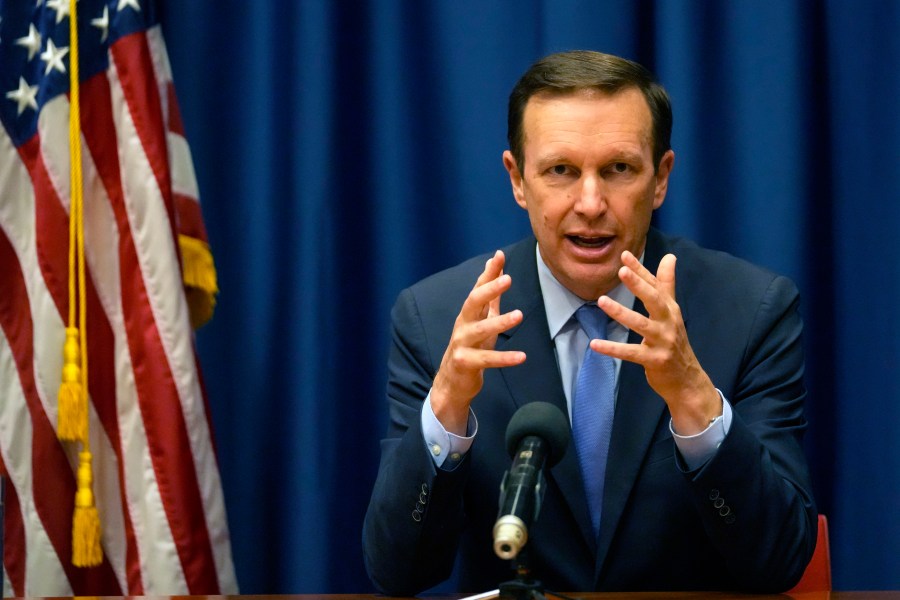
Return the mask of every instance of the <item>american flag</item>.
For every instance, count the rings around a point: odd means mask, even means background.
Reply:
[[[6,472],[4,596],[232,594],[237,592],[223,496],[206,398],[194,344],[190,299],[210,300],[215,284],[189,148],[181,124],[157,12],[150,0],[79,0],[77,6],[84,217],[90,446],[93,455],[94,495],[101,522],[103,561],[98,567],[80,568],[72,565],[72,520],[78,446],[56,439],[57,405],[68,311],[68,257],[70,196],[69,118],[70,0],[0,0],[0,295],[0,472]]]

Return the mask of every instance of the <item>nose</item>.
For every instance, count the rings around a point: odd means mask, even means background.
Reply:
[[[607,209],[606,191],[602,181],[598,177],[586,176],[582,178],[580,191],[574,207],[575,212],[589,220],[596,218],[604,214]]]

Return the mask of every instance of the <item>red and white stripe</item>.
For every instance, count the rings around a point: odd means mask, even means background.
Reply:
[[[68,99],[61,95],[42,107],[37,135],[18,149],[0,127],[0,457],[8,475],[5,522],[4,596],[231,594],[237,592],[227,522],[207,403],[201,380],[182,281],[178,233],[205,239],[190,153],[177,112],[168,61],[159,28],[119,38],[110,50],[110,69],[83,82],[80,91],[84,185],[91,449],[94,457],[94,490],[102,526],[104,563],[88,570],[71,566],[71,521],[75,490],[74,468],[77,447],[59,442],[55,435],[65,322],[68,312],[67,270],[69,189]]]

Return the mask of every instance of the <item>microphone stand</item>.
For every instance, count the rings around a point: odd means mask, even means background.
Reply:
[[[530,402],[518,409],[511,419],[506,432],[506,446],[513,459],[512,468],[505,474],[501,485],[500,514],[494,528],[494,551],[501,558],[510,558],[515,572],[515,578],[499,584],[499,600],[547,600],[542,583],[533,577],[530,566],[528,549],[526,544],[528,535],[523,520],[532,522],[537,520],[543,498],[543,468],[555,465],[562,456],[569,443],[569,426],[565,415],[554,405],[543,402]],[[562,595],[551,592],[552,596],[570,600]],[[508,518],[519,523],[506,522]]]
[[[499,587],[499,596],[500,600],[546,600],[543,587],[540,581],[532,578],[527,553],[527,548],[523,548],[516,556],[513,560],[516,575],[514,579],[500,584]]]

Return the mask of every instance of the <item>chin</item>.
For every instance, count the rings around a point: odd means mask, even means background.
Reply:
[[[567,286],[571,291],[583,299],[588,300],[596,300],[602,295],[607,293],[617,286],[620,282],[616,276],[611,277],[609,271],[605,269],[602,273],[588,271],[580,273],[569,279],[574,284],[571,286]],[[573,285],[578,282],[581,285]]]

